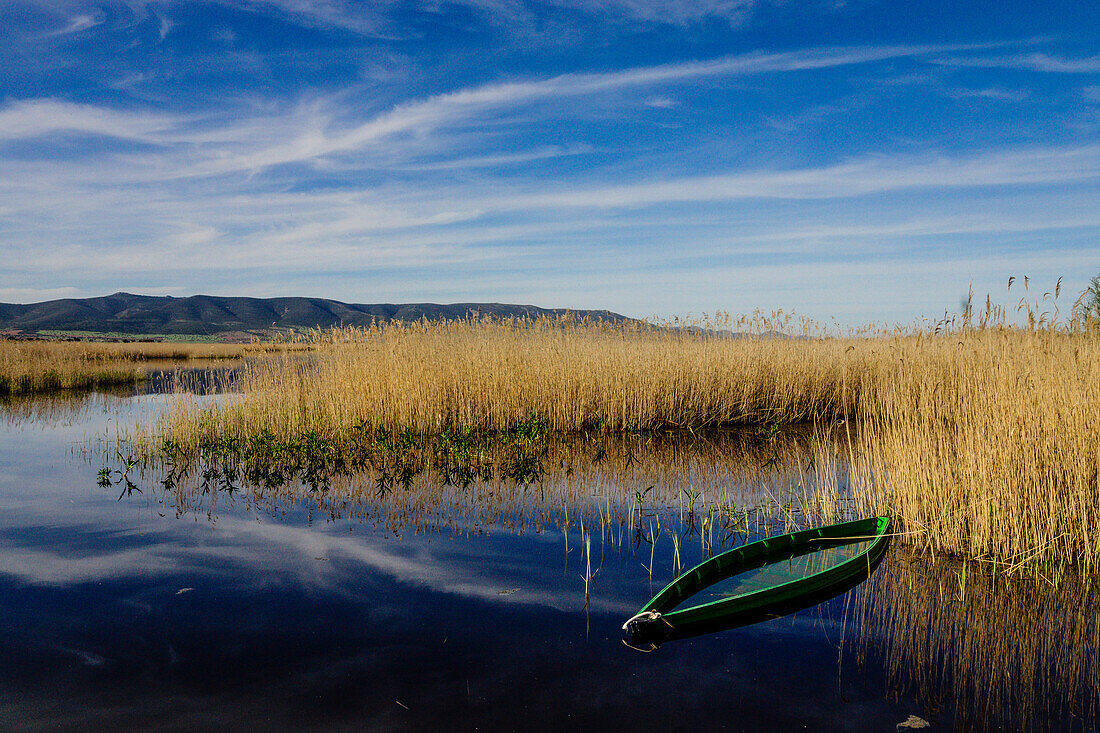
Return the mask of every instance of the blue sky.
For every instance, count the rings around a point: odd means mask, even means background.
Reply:
[[[336,0],[116,1],[0,2],[0,301],[23,302],[131,291],[151,294],[310,295],[356,302],[495,301],[613,310],[640,318],[784,308],[822,321],[906,323],[957,309],[968,287],[1006,303],[1010,275],[1076,295],[1100,269],[1100,3],[690,0],[379,2]]]

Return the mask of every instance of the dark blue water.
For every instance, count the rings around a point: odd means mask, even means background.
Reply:
[[[7,730],[796,730],[889,730],[916,714],[942,730],[956,723],[956,712],[926,691],[906,688],[888,668],[883,631],[867,619],[866,598],[853,591],[817,607],[766,623],[668,644],[647,655],[623,646],[620,625],[674,575],[671,544],[658,545],[651,579],[649,546],[635,548],[628,532],[594,532],[588,558],[579,527],[516,531],[484,526],[471,530],[403,531],[358,519],[329,519],[308,501],[253,501],[242,491],[193,512],[149,481],[129,496],[95,485],[99,461],[88,442],[157,412],[164,397],[87,397],[79,410],[39,410],[37,417],[0,420],[0,729]],[[681,547],[685,566],[702,556],[700,542]],[[592,569],[587,603],[582,573]],[[1075,726],[1069,716],[1043,720]]]

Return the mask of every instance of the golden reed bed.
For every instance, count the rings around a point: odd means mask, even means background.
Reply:
[[[732,337],[691,331],[564,321],[474,321],[403,324],[311,334],[311,354],[271,357],[246,363],[238,383],[243,394],[219,406],[198,408],[181,399],[159,429],[183,447],[226,436],[245,438],[265,430],[287,438],[307,432],[329,437],[353,426],[431,432],[450,426],[502,429],[534,413],[556,431],[685,429],[734,424],[816,422],[821,430],[843,431],[843,420],[859,421],[861,437],[842,460],[851,471],[853,497],[862,513],[888,513],[898,518],[906,540],[936,551],[995,561],[1009,567],[1052,567],[1066,562],[1093,567],[1100,552],[1100,335],[1095,328],[1007,327],[986,322],[982,328],[963,325],[946,332],[833,338]]]

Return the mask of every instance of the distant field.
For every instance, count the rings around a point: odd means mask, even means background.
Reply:
[[[150,341],[173,343],[221,343],[227,341],[226,334],[172,334],[105,332],[74,330],[43,330],[37,332],[37,336],[49,338],[66,338],[73,337],[90,340],[117,340]]]

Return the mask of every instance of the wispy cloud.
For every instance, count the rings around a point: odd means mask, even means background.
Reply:
[[[218,136],[238,144],[234,148],[214,147],[204,158],[191,155],[191,164],[172,171],[174,176],[211,176],[239,172],[256,172],[274,166],[313,161],[329,156],[351,152],[404,135],[425,135],[439,128],[456,125],[477,115],[504,108],[515,108],[545,100],[565,101],[577,97],[608,94],[619,90],[642,89],[708,78],[811,71],[906,58],[916,58],[971,46],[899,46],[868,48],[832,48],[776,54],[748,54],[703,61],[650,66],[610,72],[562,75],[540,80],[504,82],[463,89],[401,104],[350,127],[337,128],[331,113],[326,114],[323,105],[306,105],[291,119],[256,119],[212,131],[207,124],[198,135],[164,135],[180,120],[151,113],[107,109],[50,100],[16,102],[0,113],[0,138],[39,137],[59,130],[124,137],[150,142],[218,143]],[[278,140],[272,145],[244,144],[258,138]],[[247,131],[263,127],[267,132],[260,137]]]
[[[513,30],[524,30],[537,23],[538,18],[552,12],[570,12],[596,22],[611,23],[640,22],[659,25],[687,27],[705,20],[717,20],[736,25],[744,21],[752,11],[758,0],[608,0],[602,3],[591,0],[545,0],[538,2],[523,0],[452,0],[444,4],[427,0],[405,4],[397,0],[376,0],[366,3],[349,0],[208,0],[212,3],[233,10],[280,18],[287,22],[311,28],[348,32],[370,37],[402,36],[406,33],[397,23],[397,13],[413,11],[426,16],[439,15],[457,8],[479,16],[483,22]],[[142,17],[157,13],[162,39],[173,25],[161,11],[186,4],[186,0],[110,0],[95,2],[88,0],[64,0],[54,3],[43,0],[28,1],[54,12],[66,11],[77,14],[63,32],[72,33],[92,27],[96,22],[86,25],[102,7]]]
[[[950,66],[958,66],[1013,69],[1052,73],[1085,74],[1100,74],[1100,55],[1074,59],[1064,58],[1036,52],[1032,53],[986,57],[982,56],[964,57],[954,57],[942,59],[935,59],[934,63]]]
[[[673,99],[667,96],[655,95],[644,100],[644,104],[650,107],[664,109],[669,109],[677,106],[677,102]]]
[[[341,0],[215,0],[220,4],[228,7],[260,13],[277,12],[287,19],[313,27],[340,29],[370,35],[378,33],[383,27],[387,10],[396,4],[395,0],[376,0],[367,4]]]
[[[688,178],[628,185],[519,195],[508,199],[506,206],[521,209],[536,207],[603,208],[647,206],[666,203],[720,201],[751,199],[834,199],[921,188],[958,188],[1066,183],[1100,178],[1100,145],[1060,149],[1017,150],[957,158],[944,157],[928,160],[906,157],[873,157],[820,168],[754,172]]]
[[[33,302],[74,297],[80,297],[81,293],[76,287],[68,286],[67,287],[43,288],[0,287],[0,302],[14,302],[18,303]]]
[[[976,88],[965,88],[957,87],[946,90],[946,94],[953,99],[981,99],[1011,102],[1020,102],[1028,98],[1027,92],[994,87]]]
[[[71,17],[67,25],[53,32],[52,35],[68,35],[81,32],[97,26],[104,21],[90,14],[82,14]]]
[[[535,605],[573,611],[577,605],[577,595],[561,590],[542,590],[532,566],[495,561],[474,553],[461,552],[456,549],[408,545],[392,549],[369,538],[319,532],[314,529],[226,516],[218,519],[220,542],[215,546],[195,546],[177,541],[170,525],[149,528],[142,535],[152,542],[147,546],[79,555],[29,546],[0,546],[0,573],[33,585],[63,587],[94,582],[109,582],[138,577],[162,580],[171,577],[190,576],[198,586],[206,578],[216,575],[210,560],[216,556],[218,566],[239,573],[242,568],[251,571],[252,577],[269,579],[274,575],[290,579],[306,588],[320,588],[331,593],[346,593],[364,569],[394,582],[492,603]],[[593,599],[594,610],[628,613],[629,602],[605,595]],[[78,525],[68,529],[77,536],[83,533],[94,539],[103,529]],[[518,587],[521,591],[504,597],[499,590]],[[330,562],[318,564],[316,557],[326,557]],[[262,564],[264,573],[253,572]]]
[[[1100,178],[1100,147],[1082,147],[930,159],[876,156],[832,166],[689,177],[619,186],[559,185],[550,191],[538,178],[515,183],[506,192],[494,183],[469,186],[423,180],[384,190],[289,192],[256,190],[243,194],[223,185],[104,188],[58,176],[72,176],[69,164],[47,174],[14,174],[0,189],[19,216],[0,217],[0,234],[8,243],[5,259],[12,264],[0,287],[30,292],[59,277],[103,278],[106,283],[122,271],[152,287],[173,287],[200,276],[204,291],[216,290],[212,276],[227,276],[223,294],[238,294],[252,272],[263,271],[265,287],[249,286],[248,294],[275,295],[311,286],[318,293],[359,301],[364,297],[326,284],[335,272],[345,279],[368,273],[391,273],[394,292],[372,277],[373,296],[410,297],[399,272],[447,272],[443,281],[417,275],[417,297],[471,299],[463,288],[492,272],[524,271],[523,287],[536,294],[551,286],[561,262],[586,263],[583,288],[588,293],[613,273],[629,270],[646,282],[648,269],[675,263],[694,280],[723,263],[749,258],[755,268],[779,258],[836,258],[853,263],[888,250],[914,252],[901,242],[943,242],[947,237],[1035,239],[1038,232],[1052,232],[1066,258],[1081,257],[1080,247],[1058,232],[1100,232],[1100,220],[1089,214],[1090,189]],[[579,286],[575,281],[562,283],[550,302],[566,305]],[[518,296],[509,289],[483,283],[475,298]],[[639,292],[608,288],[600,297],[619,298],[619,310]],[[977,213],[959,213],[977,193],[984,199]],[[12,183],[12,178],[36,183],[32,189]],[[869,222],[866,211],[883,209]],[[1053,265],[1055,252],[1043,254]]]
[[[179,125],[182,120],[177,117],[145,112],[120,111],[93,105],[79,104],[57,99],[37,99],[12,102],[0,110],[0,140],[34,139],[46,137],[60,133],[74,133],[124,139],[150,143],[159,143],[164,141],[162,134]]]
[[[142,286],[270,295],[309,290],[350,300],[426,298],[486,299],[541,294],[561,305],[595,304],[635,312],[658,299],[673,313],[702,304],[725,308],[719,280],[746,284],[739,271],[776,276],[786,268],[939,257],[946,241],[958,246],[962,263],[1004,242],[1030,242],[1046,263],[1080,257],[1084,241],[1100,227],[1089,215],[1100,189],[1100,144],[1092,128],[1066,121],[1092,112],[1094,56],[1074,57],[1057,41],[892,45],[829,47],[800,47],[790,38],[758,53],[741,51],[745,38],[724,27],[755,11],[754,2],[552,0],[537,7],[517,0],[468,0],[446,4],[286,0],[215,0],[212,14],[180,0],[33,1],[39,3],[21,38],[38,38],[42,51],[22,45],[5,58],[36,59],[0,99],[0,293],[30,298],[78,283],[81,294]],[[640,48],[625,48],[612,32],[597,49],[573,37],[570,53],[535,54],[504,27],[528,25],[537,34],[554,25],[622,29]],[[70,38],[43,35],[83,17],[105,21]],[[682,55],[713,47],[730,53],[700,60]],[[622,285],[623,272],[646,287]]]
[[[497,168],[565,157],[582,155],[593,152],[592,145],[575,145],[570,147],[554,146],[545,147],[534,150],[507,154],[465,157],[428,163],[420,163],[398,164],[392,167],[407,170],[431,171],[456,170],[474,168]]]
[[[777,54],[752,54],[699,62],[671,64],[600,73],[563,75],[543,80],[508,82],[465,89],[399,105],[358,125],[335,131],[315,129],[273,146],[239,155],[220,157],[195,166],[194,175],[211,175],[240,171],[256,171],[272,166],[312,160],[326,156],[360,149],[367,145],[408,133],[424,134],[441,127],[455,124],[474,115],[503,107],[515,107],[547,99],[559,100],[714,77],[802,71],[861,64],[892,59],[921,56],[943,51],[945,47],[842,48]]]
[[[757,0],[548,0],[540,3],[532,3],[519,0],[457,0],[455,5],[464,5],[480,10],[488,19],[507,19],[514,21],[530,21],[533,8],[558,8],[576,11],[587,15],[613,19],[640,21],[657,24],[687,26],[708,19],[723,20],[733,25],[743,22],[757,4]]]
[[[158,30],[159,38],[162,42],[166,38],[173,28],[175,24],[167,15],[162,14],[158,14]]]
[[[750,13],[758,0],[608,0],[601,2],[593,0],[544,0],[540,2],[529,2],[525,0],[452,0],[447,3],[425,2],[414,3],[413,7],[423,12],[438,13],[458,7],[478,13],[485,21],[498,25],[525,26],[534,23],[538,14],[550,10],[571,11],[596,19],[611,21],[639,21],[656,24],[686,26],[708,19],[723,20],[731,24],[740,24]],[[379,0],[369,3],[361,3],[348,0],[217,0],[225,6],[257,12],[276,12],[289,20],[314,27],[339,29],[368,35],[397,33],[391,13],[401,5],[397,0]]]

